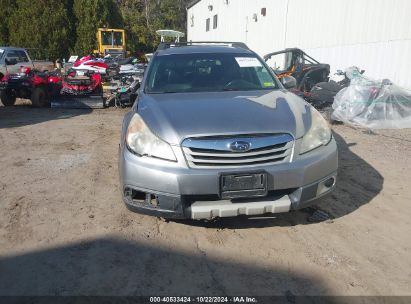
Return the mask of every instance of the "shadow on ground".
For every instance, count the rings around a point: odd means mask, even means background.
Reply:
[[[6,107],[0,106],[0,129],[4,128],[23,127],[21,126],[31,125],[53,120],[68,119],[76,116],[88,114],[92,112],[92,109],[73,109],[39,108],[35,108],[25,105],[15,105],[17,106]]]
[[[267,268],[257,265],[228,262],[232,259],[228,255],[222,260],[209,257],[200,248],[194,255],[152,245],[104,238],[67,246],[0,258],[0,295],[114,295],[121,296],[158,295],[272,295],[325,294],[330,293],[322,280],[302,269],[298,273],[285,269]]]
[[[224,228],[231,229],[238,229],[259,228],[275,226],[289,226],[310,224],[315,223],[308,220],[314,211],[321,210],[328,214],[331,220],[342,217],[353,212],[362,206],[369,203],[373,198],[379,194],[383,187],[384,178],[379,172],[363,159],[351,151],[350,147],[356,145],[356,143],[347,143],[339,134],[334,132],[334,136],[337,142],[339,153],[339,167],[336,188],[332,194],[315,202],[313,207],[293,212],[287,213],[264,216],[256,218],[254,217],[241,216],[232,218],[222,218],[211,222],[197,221],[179,221],[182,223],[195,226],[204,226],[210,228],[220,229]]]

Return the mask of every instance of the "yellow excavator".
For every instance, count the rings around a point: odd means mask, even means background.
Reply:
[[[120,56],[121,57],[126,57],[126,47],[125,30],[123,29],[98,28],[96,35],[98,47],[99,48],[93,52],[98,53],[103,56],[105,56],[109,54],[114,57]]]

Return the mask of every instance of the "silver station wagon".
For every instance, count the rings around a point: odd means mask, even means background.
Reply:
[[[319,198],[331,192],[335,186],[338,163],[336,142],[327,123],[320,113],[304,100],[287,90],[295,84],[295,79],[286,75],[280,82],[263,60],[243,43],[190,43],[161,43],[154,55],[139,88],[139,93],[132,109],[124,118],[119,149],[119,169],[121,188],[124,203],[132,211],[168,218],[212,219],[211,218],[286,212],[306,207]]]

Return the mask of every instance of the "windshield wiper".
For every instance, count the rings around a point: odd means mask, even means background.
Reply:
[[[160,91],[162,92],[156,91],[158,92],[146,92],[149,94],[167,94],[171,93],[169,94],[176,93],[180,93],[182,92],[174,91]]]
[[[226,91],[240,91],[244,89],[236,88],[224,88],[221,90]]]

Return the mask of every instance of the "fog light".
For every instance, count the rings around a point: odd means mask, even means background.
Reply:
[[[153,207],[158,207],[158,200],[157,195],[140,191],[127,187],[124,190],[124,195],[128,200],[129,202],[134,204],[137,205],[145,205]]]
[[[332,187],[334,185],[334,181],[335,181],[334,177],[332,177],[328,179],[324,182],[324,186],[328,188]]]
[[[131,199],[132,197],[132,189],[130,188],[125,188],[124,191],[124,196]]]
[[[331,188],[335,185],[336,181],[336,175],[330,177],[323,181],[318,184],[317,192],[317,196],[321,195],[331,190]]]

